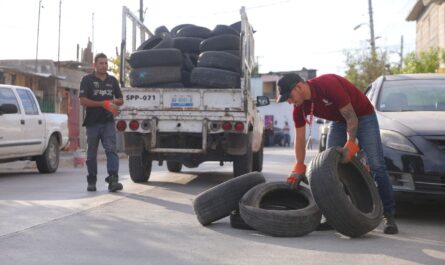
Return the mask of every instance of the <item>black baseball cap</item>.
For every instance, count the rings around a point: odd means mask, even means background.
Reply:
[[[279,103],[282,102],[287,101],[292,90],[295,86],[297,84],[300,82],[304,82],[304,80],[297,74],[292,73],[290,74],[285,74],[278,82],[278,92],[279,94],[276,101]]]

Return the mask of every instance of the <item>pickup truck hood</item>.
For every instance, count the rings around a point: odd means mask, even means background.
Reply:
[[[381,129],[385,129],[397,131],[402,133],[407,136],[420,135],[445,135],[445,111],[428,111],[430,112],[423,111],[421,112],[407,111],[405,112],[378,112],[378,116]]]

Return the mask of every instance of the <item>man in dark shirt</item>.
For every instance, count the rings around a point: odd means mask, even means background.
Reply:
[[[96,191],[97,171],[97,152],[100,140],[104,148],[107,159],[107,169],[109,176],[104,179],[108,184],[108,190],[112,192],[122,190],[123,186],[118,181],[119,160],[116,149],[116,133],[115,129],[114,118],[118,113],[118,106],[123,105],[123,98],[117,79],[107,74],[108,66],[108,60],[105,54],[99,52],[94,59],[94,72],[83,77],[80,87],[80,104],[86,107],[86,116],[82,125],[86,127],[88,149],[86,162],[88,173],[87,180],[88,184],[87,191]]]
[[[323,75],[305,82],[298,74],[286,74],[278,81],[279,91],[278,103],[286,101],[293,106],[293,118],[296,130],[294,146],[295,150],[296,162],[288,180],[292,184],[298,186],[301,180],[305,178],[306,167],[304,163],[306,151],[305,146],[305,124],[311,125],[314,116],[331,121],[327,143],[327,147],[343,146],[342,163],[348,163],[351,159],[360,149],[356,142],[358,138],[360,146],[367,155],[370,168],[378,186],[379,193],[383,203],[385,220],[384,233],[389,234],[395,234],[399,232],[394,219],[395,205],[392,187],[386,170],[378,123],[374,109],[367,97],[349,81],[342,77],[332,74]]]

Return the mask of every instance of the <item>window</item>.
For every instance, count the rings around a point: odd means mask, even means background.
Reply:
[[[20,109],[16,98],[11,88],[5,87],[0,87],[0,105],[3,104],[15,104],[18,109],[18,113],[20,113]]]
[[[22,102],[23,106],[25,110],[25,114],[30,115],[37,115],[39,114],[37,106],[32,94],[30,91],[23,89],[17,89],[17,92]]]

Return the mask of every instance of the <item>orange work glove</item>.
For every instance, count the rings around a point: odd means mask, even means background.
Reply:
[[[360,149],[358,145],[353,141],[352,140],[348,140],[343,148],[342,153],[341,163],[348,163],[351,161],[352,157],[356,155],[359,151]]]
[[[295,163],[295,164],[290,175],[287,179],[287,183],[292,187],[290,188],[298,188],[300,184],[302,181],[307,184],[308,184],[308,181],[306,175],[305,177],[306,167],[303,163]]]
[[[109,100],[105,100],[104,102],[103,100],[102,107],[108,111],[112,112],[113,116],[117,116],[119,114],[119,110],[118,106],[113,103],[113,102]]]

